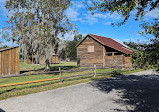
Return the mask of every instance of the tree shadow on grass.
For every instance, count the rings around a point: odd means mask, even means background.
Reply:
[[[75,66],[54,66],[50,68],[50,71],[58,71],[59,69],[59,67],[62,69],[60,70],[69,70],[75,68],[79,68],[76,66]]]
[[[41,71],[45,69],[43,68],[39,68],[41,69],[29,70],[21,70],[20,73],[21,74],[28,72],[35,71]]]
[[[16,89],[17,88],[14,88],[6,90],[0,92],[0,95],[4,93],[6,93]]]
[[[79,68],[77,66],[52,66],[50,67],[50,71],[58,71],[59,69],[59,67],[62,69],[60,70],[70,70],[74,68]],[[41,69],[31,70],[20,71],[20,74],[23,74],[27,72],[36,71],[34,72],[38,71],[36,72],[41,71],[42,71],[46,68],[39,68]]]
[[[115,111],[138,112],[159,112],[159,75],[144,75],[140,76],[132,75],[127,75],[123,76],[120,76],[112,78],[102,80],[89,83],[94,87],[97,88],[101,91],[107,93],[111,92],[113,89],[117,90],[121,90],[123,94],[118,94],[120,97],[120,99],[115,99],[114,102],[120,105],[121,104],[125,106],[126,106],[130,105],[134,107],[133,109],[127,109],[125,110],[116,108],[112,109]]]

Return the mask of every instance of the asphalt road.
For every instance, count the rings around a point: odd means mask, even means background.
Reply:
[[[159,74],[155,75],[154,76],[152,72],[153,71],[149,70],[148,71],[140,72],[133,74],[106,79],[98,81],[81,84],[75,85],[73,86],[56,89],[43,92],[27,95],[0,101],[0,112],[107,112],[130,111],[134,112],[138,111],[143,112],[155,112],[159,111]]]

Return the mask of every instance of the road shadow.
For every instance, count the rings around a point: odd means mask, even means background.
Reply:
[[[0,112],[5,112],[5,111],[0,108]]]
[[[113,91],[113,89],[122,91],[122,94],[118,94],[119,97],[120,95],[120,99],[115,99],[114,102],[120,105],[125,105],[123,106],[131,105],[135,108],[132,110],[129,109],[123,110],[116,108],[112,109],[115,111],[128,112],[159,112],[159,75],[144,75],[140,76],[132,75],[126,75],[124,76],[120,76],[112,78],[96,81],[90,83],[93,87],[97,88],[101,91],[105,93],[109,93],[109,92]]]

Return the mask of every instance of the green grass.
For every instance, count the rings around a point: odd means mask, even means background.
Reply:
[[[31,81],[45,79],[55,78],[59,77],[59,74],[42,74],[40,75],[34,75],[26,76],[14,77],[4,78],[0,78],[0,85],[5,84],[17,83],[20,82]],[[81,75],[91,73],[93,73],[93,70],[86,70],[84,71],[76,72],[66,73],[62,73],[62,77],[66,77],[70,76]],[[97,69],[98,74],[99,72],[102,73],[106,72],[113,71],[113,69]]]
[[[46,65],[41,65],[41,66],[38,64],[29,64],[22,62],[21,61],[19,67],[20,65],[20,73],[25,74],[35,73],[42,72],[44,70],[45,66]],[[50,67],[50,71],[54,71],[59,70],[59,66],[61,69],[62,70],[67,70],[74,69],[85,68],[89,68],[87,67],[77,67],[77,62],[62,62],[59,64],[51,64]]]
[[[79,77],[72,79],[65,79],[64,83],[62,83],[58,80],[47,81],[45,82],[34,83],[22,85],[7,87],[1,87],[0,90],[0,100],[6,99],[12,97],[25,95],[38,92],[44,91],[57,88],[68,86],[81,83],[88,82],[94,80],[98,80],[110,77],[127,74],[135,72],[142,71],[142,69],[137,69],[139,70],[130,70],[132,71],[126,70],[122,71],[113,73],[105,74],[97,74],[95,79],[92,74],[92,76]],[[59,77],[59,74],[43,74],[39,75],[23,76],[18,77],[2,78],[0,78],[0,85],[7,84],[16,83],[21,82],[38,80],[45,79],[55,78]],[[51,65],[51,70],[58,70],[58,69],[60,66],[62,70],[68,70],[73,69],[86,68],[84,67],[77,67],[77,63],[75,62],[62,62],[61,64],[57,64]],[[33,70],[26,73],[36,72],[39,72],[43,70],[44,69],[44,65],[43,64],[40,68],[40,65],[36,65],[23,63],[21,61],[20,66],[20,70],[22,71],[29,70]],[[70,76],[81,75],[91,73],[93,73],[93,70],[85,70],[85,71],[66,73],[62,73],[62,77],[66,77]],[[113,69],[97,69],[97,73],[103,73],[113,71]],[[36,70],[38,71],[35,71]]]
[[[53,64],[49,65],[51,66],[51,69],[58,68],[58,67],[62,67],[63,71],[64,70],[75,68],[80,68],[78,67],[77,66],[77,62],[65,62],[63,61],[59,64]],[[27,70],[31,70],[44,69],[45,65],[44,64],[40,66],[39,64],[29,64],[22,62],[21,61],[19,67],[20,65],[20,70],[23,71]]]
[[[36,83],[22,85],[7,87],[1,87],[0,90],[0,100],[6,99],[12,97],[20,96],[39,92],[53,89],[63,87],[72,85],[82,83],[91,81],[96,80],[104,79],[105,78],[112,77],[120,75],[123,75],[136,72],[142,71],[144,69],[140,69],[136,70],[130,70],[132,71],[126,70],[113,73],[105,74],[97,74],[95,79],[94,77],[93,79],[93,75],[91,76],[80,77],[72,79],[65,79],[64,83],[62,83],[58,80],[49,81]],[[0,85],[3,84],[17,83],[18,82],[30,81],[43,79],[47,79],[52,78],[59,77],[59,74],[43,74],[41,75],[23,76],[19,77],[3,78],[0,79]],[[93,73],[93,70],[86,70],[86,71],[70,73],[62,73],[62,75],[63,77],[77,75],[81,75],[89,73]],[[97,73],[102,73],[111,71],[114,69],[97,69]]]

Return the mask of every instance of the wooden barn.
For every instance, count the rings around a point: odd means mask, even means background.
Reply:
[[[39,57],[39,58],[35,55],[34,54],[30,60],[28,57],[27,62],[29,64],[45,64],[45,58],[43,57]],[[49,60],[50,64],[59,64],[60,62],[60,57],[59,59],[58,55],[53,54],[51,58]]]
[[[19,55],[18,48],[20,47],[12,47],[10,48],[0,49],[0,76],[7,75],[15,74],[19,74]]]
[[[85,67],[92,67],[95,65],[98,67],[130,67],[132,66],[131,62],[130,57],[133,51],[129,48],[110,38],[100,36],[91,34],[88,34],[77,46],[77,62],[78,66]]]

